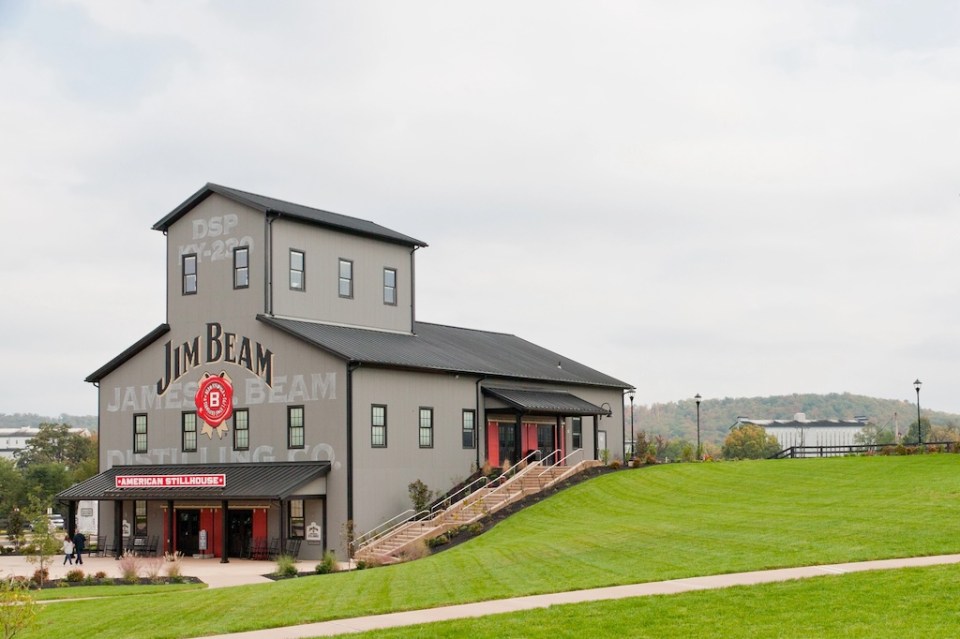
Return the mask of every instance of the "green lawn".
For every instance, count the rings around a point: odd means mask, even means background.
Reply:
[[[244,587],[140,596],[132,606],[130,598],[60,603],[42,612],[40,622],[27,637],[67,636],[106,639],[129,636],[132,627],[141,638],[190,637],[511,596],[767,568],[960,552],[956,524],[960,510],[960,455],[905,456],[669,465],[609,474],[576,486],[507,520],[471,542],[426,559],[397,566]]]
[[[553,639],[560,637],[679,639],[741,639],[789,638],[844,639],[890,639],[960,637],[960,614],[955,603],[960,593],[960,565],[861,573],[842,576],[831,576],[766,585],[671,595],[559,606],[543,609],[350,635],[358,639],[413,639],[446,637],[480,639]]]

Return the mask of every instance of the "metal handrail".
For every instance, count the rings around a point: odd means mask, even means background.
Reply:
[[[453,500],[454,497],[468,490],[476,484],[481,482],[485,483],[489,483],[489,478],[485,476],[480,477],[451,495],[443,499],[432,507],[429,512],[432,518],[435,511],[439,508],[446,510],[460,503],[466,499],[478,489],[471,490],[464,495],[464,497],[458,500]]]
[[[425,511],[416,512],[412,509],[408,509],[354,539],[353,544],[355,548],[363,544],[374,541],[391,532],[395,529],[409,522]],[[395,520],[405,518],[394,524]]]
[[[529,458],[540,453],[536,450],[530,453],[507,470],[502,473],[497,479],[497,481],[507,476],[511,471],[513,471],[522,464],[527,463]],[[505,481],[501,483],[495,488],[483,496],[488,497],[496,493],[502,488],[510,483],[510,480],[514,479],[520,476],[527,469],[523,469],[522,473],[517,473]],[[527,467],[531,469],[543,463],[539,460],[535,461]]]
[[[557,461],[553,466],[564,466],[567,461],[572,457],[576,455],[583,455],[583,449],[579,448],[572,451],[562,458]],[[549,469],[545,468],[540,474],[541,475],[545,474]],[[558,450],[551,454],[552,455],[561,452]]]

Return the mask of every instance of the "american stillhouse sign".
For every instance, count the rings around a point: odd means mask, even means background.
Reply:
[[[202,487],[206,488],[215,487],[221,488],[226,486],[226,474],[182,474],[180,475],[121,475],[116,477],[116,488],[175,488]]]

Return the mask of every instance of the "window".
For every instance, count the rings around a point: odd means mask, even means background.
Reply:
[[[469,449],[475,448],[476,444],[475,431],[475,410],[464,409],[462,415],[462,448]]]
[[[234,250],[234,289],[249,288],[249,247],[236,247]]]
[[[339,261],[339,283],[338,288],[340,297],[349,298],[353,298],[353,262],[342,258]]]
[[[292,406],[288,408],[288,448],[295,449],[303,449],[305,444],[304,433],[304,408],[301,406]]]
[[[138,537],[143,537],[147,535],[147,502],[144,500],[135,500],[134,535]]]
[[[147,453],[147,414],[139,414],[134,416],[134,453]]]
[[[371,410],[371,447],[385,448],[387,445],[387,407],[383,405],[372,405]]]
[[[182,256],[182,295],[197,294],[197,254],[186,254]]]
[[[397,293],[396,289],[397,285],[397,273],[396,269],[388,268],[384,268],[383,277],[383,300],[384,304],[393,305],[397,305]]]
[[[288,538],[297,539],[303,539],[305,536],[305,525],[304,500],[296,499],[291,499],[288,503],[288,519],[289,525],[288,534]]]
[[[186,412],[182,414],[182,452],[196,452],[197,448],[197,416],[195,412]]]
[[[419,448],[433,448],[433,409],[421,407],[419,410]]]
[[[305,291],[305,254],[301,251],[290,249],[290,267],[289,284],[291,290]]]
[[[234,450],[249,450],[249,417],[247,409],[235,409],[233,418],[234,422]]]
[[[582,448],[582,417],[572,417],[572,447],[574,450]]]

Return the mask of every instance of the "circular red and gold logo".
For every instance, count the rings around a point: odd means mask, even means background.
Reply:
[[[199,384],[195,399],[195,403],[199,417],[212,427],[217,427],[232,416],[233,394],[232,381],[223,371],[220,375],[212,375],[205,373]]]

